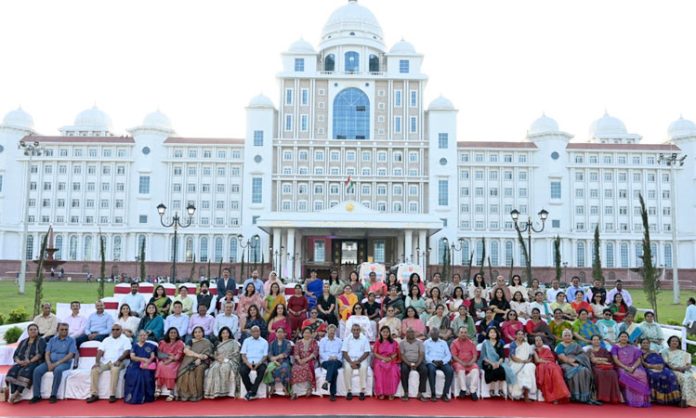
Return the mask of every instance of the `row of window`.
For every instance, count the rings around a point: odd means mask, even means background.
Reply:
[[[112,175],[112,165],[101,165],[101,175]],[[49,163],[43,163],[43,170],[44,174],[53,174],[54,170],[54,166]],[[115,172],[116,175],[126,175],[126,165],[117,165]],[[68,165],[57,165],[57,174],[68,174]],[[87,168],[86,173],[90,175],[97,175],[97,166],[93,165],[88,165]],[[82,174],[82,165],[73,165],[73,174]],[[37,174],[39,169],[37,165],[32,165],[29,171],[33,174]]]
[[[282,183],[282,194],[294,194],[295,192],[300,195],[308,193],[309,187],[307,183],[299,183],[295,189],[291,183]],[[374,188],[377,196],[386,196],[389,188],[387,184],[378,184]],[[391,194],[395,196],[401,196],[404,192],[405,186],[401,184],[394,184],[391,188]],[[329,194],[334,195],[339,195],[341,191],[341,186],[337,183],[332,183],[328,185]],[[357,187],[363,195],[372,195],[372,184],[364,184]],[[408,191],[410,196],[418,196],[420,193],[420,187],[417,185],[408,185]],[[316,184],[313,186],[314,194],[324,194],[325,190],[324,184]]]
[[[629,175],[627,172],[616,172],[616,178],[620,183],[624,183],[628,181]],[[587,177],[590,182],[599,182],[600,177],[598,172],[592,170]],[[631,176],[633,182],[642,182],[643,176],[643,172],[633,172]],[[645,173],[645,179],[650,183],[655,183],[657,178],[657,173]],[[604,172],[602,177],[604,181],[612,182],[614,178],[614,173],[611,171]],[[575,180],[579,182],[581,181],[585,181],[585,172],[581,171],[575,171]],[[661,179],[663,183],[669,183],[670,179],[669,173],[661,173]]]
[[[620,155],[616,156],[612,155],[602,155],[604,156],[592,155],[587,156],[580,154],[576,154],[573,161],[577,164],[584,164],[586,160],[590,164],[599,164],[600,162],[605,165],[615,164],[614,163],[622,165],[628,164],[629,158],[627,155]],[[631,165],[639,165],[643,164],[648,165],[656,165],[658,161],[656,156],[648,155],[649,156],[633,155],[630,157]]]
[[[586,206],[582,205],[578,205],[575,209],[575,215],[585,215],[586,211]],[[600,210],[599,206],[594,205],[590,206],[588,211],[590,215],[599,215]],[[603,211],[604,215],[614,215],[614,207],[609,205],[610,206],[605,206]],[[618,215],[628,215],[628,206],[620,206],[618,209]],[[649,215],[657,215],[657,208],[654,206],[648,206],[647,209]],[[667,206],[662,208],[662,214],[666,216],[671,215],[671,207]],[[633,214],[636,216],[640,216],[641,208],[640,206],[633,206]]]
[[[616,224],[608,222],[600,226],[600,230],[607,232],[631,232],[627,223],[619,223],[618,226]],[[586,229],[586,225],[585,222],[576,222],[575,226],[575,230],[580,232],[587,231],[594,231],[598,224],[598,223],[589,223],[589,229]],[[643,227],[642,223],[634,223],[632,232],[643,232]],[[649,229],[654,232],[658,232],[656,223],[649,223]],[[667,232],[671,231],[671,224],[663,224],[663,232]]]
[[[97,183],[93,182],[87,182],[84,189],[89,192],[95,192],[97,189]],[[100,190],[104,192],[110,192],[112,188],[111,183],[103,182],[100,185]],[[52,191],[54,183],[50,182],[42,182],[42,191]],[[58,182],[56,185],[56,191],[67,191],[67,182]],[[71,190],[77,192],[81,191],[82,187],[82,183],[74,182],[71,185]],[[125,183],[115,183],[115,192],[125,192]],[[38,183],[31,181],[29,189],[32,191],[38,190]]]
[[[508,198],[515,197],[514,192],[514,188],[510,187],[504,187],[503,190],[502,196]],[[499,197],[500,195],[498,187],[487,187],[488,196],[493,197]],[[483,197],[486,195],[484,187],[475,187],[473,197]],[[517,189],[517,197],[522,198],[528,197],[528,189],[525,187],[521,187]],[[469,187],[460,187],[460,197],[466,198],[471,196],[470,189]]]
[[[230,158],[234,160],[240,160],[242,155],[242,150],[237,149],[231,150],[228,154],[228,150],[221,149],[214,152],[217,159],[225,159]],[[188,149],[186,153],[188,158],[198,158],[199,153],[199,149]],[[174,158],[184,158],[185,153],[183,149],[174,149],[172,153]],[[212,158],[213,152],[212,150],[204,150],[200,153],[203,158]]]
[[[52,221],[49,215],[41,215],[39,223],[53,223],[62,224],[66,223],[66,219],[68,219],[68,223],[73,224],[85,224],[90,225],[95,224],[95,217],[91,215],[81,217],[77,215],[72,215],[66,218],[64,215],[56,215]],[[119,225],[124,223],[123,216],[115,216],[112,223],[111,217],[105,216],[98,216],[98,224],[103,225],[109,224],[111,223]],[[35,215],[30,214],[27,218],[29,223],[36,223],[37,219]]]
[[[280,208],[281,211],[292,211],[305,212],[310,210],[310,202],[306,200],[282,200]],[[391,208],[391,212],[400,213],[404,212],[404,208],[408,207],[408,213],[419,213],[419,202],[408,202],[407,205],[403,202],[392,202]],[[321,211],[325,209],[325,202],[322,200],[315,200],[311,207],[313,211]],[[375,209],[380,212],[386,212],[389,205],[387,201],[377,201],[375,204]],[[365,200],[360,203],[368,208],[372,208],[372,202],[368,200]],[[339,201],[333,200],[328,202],[329,208],[332,208],[338,205]]]
[[[473,160],[470,152],[460,151],[459,154],[459,161],[465,163],[472,161],[478,163],[482,163],[486,162],[485,153],[474,153]],[[489,153],[487,162],[492,163],[497,163],[501,162],[508,163],[512,163],[514,159],[512,154],[505,154],[501,155],[497,153]],[[517,163],[527,163],[528,159],[528,155],[525,153],[517,153]]]
[[[496,170],[487,170],[487,179],[491,181],[498,181],[500,172]],[[474,170],[474,180],[481,181],[486,179],[485,170]],[[502,173],[502,179],[509,181],[515,180],[513,176],[513,170],[504,170]],[[517,171],[517,181],[528,181],[528,172],[525,170]],[[466,169],[460,171],[459,176],[460,180],[470,180],[470,171]]]
[[[94,199],[70,199],[70,208],[80,208],[83,202],[85,208],[95,208],[96,200]],[[99,208],[106,209],[110,208],[112,200],[108,199],[101,199],[99,202]],[[114,208],[119,209],[124,209],[124,199],[113,199]],[[66,199],[59,198],[54,201],[57,208],[66,208]],[[41,199],[41,207],[46,208],[53,208],[51,199]],[[28,201],[28,207],[37,207],[37,199],[31,198]]]
[[[202,184],[190,183],[186,183],[186,191],[190,193],[194,193],[198,191],[202,193],[209,193],[212,191],[211,184],[207,183]],[[226,193],[226,184],[215,184],[215,189],[214,187],[216,193]],[[240,184],[232,184],[229,188],[229,192],[234,194],[240,192]],[[172,192],[182,192],[183,188],[181,183],[172,183]]]
[[[188,176],[198,176],[199,171],[197,166],[188,166],[185,171]],[[216,176],[220,177],[224,177],[228,172],[227,167],[221,166],[214,169]],[[201,175],[207,177],[212,176],[213,168],[209,166],[203,166],[200,171]],[[241,167],[232,167],[229,171],[229,177],[241,177]],[[183,166],[173,166],[173,176],[182,176],[184,172]]]
[[[378,162],[388,162],[388,151],[360,151],[360,161],[367,162],[374,160]],[[344,153],[344,160],[348,162],[353,162],[357,161],[358,155],[358,151],[352,150],[346,150]],[[297,151],[297,161],[308,161],[311,153],[309,150],[301,149]],[[325,161],[326,154],[324,150],[315,150],[312,155],[314,162]],[[283,161],[293,161],[295,155],[295,151],[286,149],[281,152]],[[329,151],[329,161],[334,162],[340,162],[342,153],[340,150]],[[401,151],[391,151],[392,162],[404,162],[404,153]],[[420,161],[420,152],[416,151],[412,151],[408,153],[408,162],[414,163]]]
[[[328,174],[332,176],[348,175],[352,176],[359,174],[355,167],[347,167],[343,170],[339,167],[330,167]],[[299,167],[295,169],[292,167],[283,167],[281,171],[283,175],[291,175],[295,174],[302,175],[309,175],[310,171],[308,167]],[[392,168],[392,176],[396,177],[400,177],[404,175],[404,172],[407,172],[409,177],[416,177],[420,175],[419,169],[413,168],[405,171],[399,167]],[[372,169],[368,167],[363,167],[359,173],[363,176],[372,176]],[[375,171],[375,175],[383,177],[388,175],[388,170],[385,168],[379,168]],[[324,167],[314,167],[314,175],[325,175]]]
[[[343,64],[344,72],[349,73],[357,73],[360,69],[360,54],[355,51],[348,51],[343,54]],[[380,72],[380,58],[376,55],[370,54],[368,58],[368,71],[371,73],[376,73]],[[336,58],[335,54],[328,54],[324,59],[324,71],[329,73],[336,71]],[[294,58],[293,68],[295,72],[305,72],[305,58]],[[399,73],[404,74],[408,74],[410,71],[410,60],[406,59],[399,60]]]
[[[109,148],[101,148],[101,157],[106,158],[110,158],[114,157],[123,158],[128,157],[128,150],[121,148],[117,149]],[[86,156],[92,158],[96,158],[100,156],[98,149],[90,148],[86,150],[83,148],[78,148],[72,147],[72,157],[81,157]],[[56,149],[50,148],[45,148],[42,153],[43,157],[51,157],[55,156],[66,157],[70,156],[70,148],[60,148]]]
[[[656,199],[657,194],[657,190],[648,190],[644,191],[639,189],[633,189],[632,193],[633,199],[638,199],[640,194],[644,194],[644,198],[651,199]],[[629,194],[627,189],[620,189],[616,191],[616,196],[621,199],[628,199]],[[592,187],[587,195],[591,198],[596,199],[600,198],[600,190]],[[586,192],[585,194],[586,189],[582,188],[575,188],[575,197],[580,199],[585,198]],[[614,198],[615,194],[615,189],[604,189],[604,198]],[[670,194],[668,190],[664,190],[661,194],[664,199],[669,199]]]

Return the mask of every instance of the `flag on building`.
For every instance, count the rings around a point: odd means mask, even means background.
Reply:
[[[351,177],[352,176],[348,176],[344,183],[345,185],[345,192],[348,193],[353,193],[354,191],[354,182]]]

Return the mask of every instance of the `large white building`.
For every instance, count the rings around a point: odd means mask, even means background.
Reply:
[[[373,260],[389,264],[401,261],[440,264],[445,238],[456,245],[456,264],[480,257],[482,239],[493,266],[506,266],[522,259],[510,213],[517,208],[525,220],[543,208],[550,213],[544,232],[533,235],[533,265],[552,266],[552,239],[561,236],[563,258],[572,268],[591,265],[593,230],[598,224],[602,235],[602,257],[604,266],[623,269],[640,264],[642,231],[637,195],[646,198],[657,265],[672,266],[672,212],[676,201],[680,268],[696,268],[696,224],[690,220],[696,205],[696,124],[681,118],[670,125],[664,144],[642,144],[640,135],[629,133],[620,120],[605,113],[591,125],[589,133],[573,136],[560,130],[555,120],[543,115],[531,124],[522,140],[503,142],[458,141],[456,107],[443,96],[424,104],[427,76],[420,71],[424,56],[405,40],[387,48],[376,16],[355,1],[349,1],[328,17],[317,48],[301,39],[284,51],[277,104],[262,95],[249,101],[245,139],[182,138],[176,135],[167,116],[155,111],[124,136],[114,134],[109,116],[95,106],[79,114],[72,125],[59,128],[60,135],[46,136],[34,132],[32,117],[19,108],[7,114],[0,126],[0,260],[18,260],[23,249],[31,259],[37,255],[41,237],[52,224],[56,234],[55,242],[60,258],[79,262],[99,259],[98,235],[107,235],[107,260],[135,261],[141,240],[145,240],[148,261],[169,261],[173,250],[172,229],[162,228],[156,207],[162,201],[170,214],[183,211],[190,202],[197,208],[191,227],[179,231],[178,260],[239,262],[242,256],[271,263],[286,276],[301,276],[308,268],[327,269],[333,265]],[[38,141],[45,151],[29,165],[17,143]],[[20,247],[25,201],[30,233],[25,250]],[[659,156],[685,155],[684,165],[667,166]]]

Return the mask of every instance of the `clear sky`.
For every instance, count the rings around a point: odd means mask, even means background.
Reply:
[[[607,111],[625,122],[629,131],[643,135],[646,142],[663,142],[668,124],[680,116],[696,120],[696,1],[690,0],[358,0],[375,14],[383,28],[388,48],[403,37],[425,55],[424,70],[429,76],[426,103],[443,93],[459,108],[459,140],[517,140],[523,138],[529,124],[544,111],[559,122],[561,129],[585,141],[590,123]],[[330,13],[348,0],[1,0],[0,9],[0,115],[20,105],[33,116],[39,133],[55,134],[60,126],[72,124],[75,115],[95,103],[112,117],[117,134],[140,123],[145,114],[158,108],[170,117],[180,136],[240,137],[244,134],[245,106],[250,98],[262,91],[278,103],[276,74],[280,69],[280,53],[301,36],[317,47],[321,30]]]

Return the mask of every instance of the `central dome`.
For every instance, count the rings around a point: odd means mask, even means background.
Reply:
[[[79,130],[100,131],[110,131],[112,127],[111,118],[104,112],[96,106],[93,106],[92,108],[85,110],[78,114],[73,125]]]
[[[358,4],[356,0],[349,0],[348,4],[340,7],[332,13],[323,28],[321,37],[322,43],[322,48],[328,46],[324,44],[333,44],[337,38],[344,41],[360,39],[364,41],[369,41],[383,49],[383,31],[378,21],[373,13],[368,9]]]
[[[603,138],[621,136],[627,135],[627,130],[623,122],[619,119],[610,115],[606,112],[601,118],[594,121],[590,128],[590,138]]]
[[[532,123],[528,129],[527,134],[529,136],[534,136],[551,133],[559,132],[559,127],[557,122],[553,119],[542,113],[542,116],[537,119]]]

